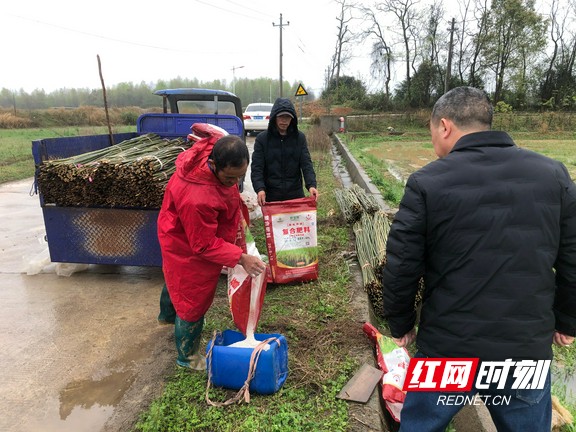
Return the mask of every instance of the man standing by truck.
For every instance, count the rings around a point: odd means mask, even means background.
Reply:
[[[190,150],[181,153],[176,162],[177,170],[168,183],[158,221],[158,233],[163,262],[163,269],[166,285],[161,297],[161,312],[158,320],[175,321],[175,341],[178,354],[177,362],[179,366],[201,370],[205,368],[205,357],[199,354],[200,337],[204,322],[204,315],[212,304],[223,265],[231,268],[240,263],[249,274],[255,276],[266,270],[266,264],[257,257],[243,253],[241,246],[236,241],[241,219],[242,200],[237,187],[239,180],[245,175],[249,162],[249,153],[246,145],[240,137],[233,135],[224,136],[218,131],[213,131],[210,137],[197,141]]]

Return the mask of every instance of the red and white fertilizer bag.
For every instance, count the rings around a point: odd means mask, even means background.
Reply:
[[[280,284],[284,283],[309,281],[318,279],[318,261],[316,200],[312,197],[266,203],[262,208],[268,256],[272,275],[272,282]]]
[[[364,333],[375,343],[377,362],[379,367],[384,373],[381,379],[381,395],[387,409],[396,422],[400,422],[401,412],[406,394],[402,389],[404,384],[410,359],[410,357],[406,349],[397,346],[392,339],[381,334],[374,326],[369,323],[364,323],[363,328]]]
[[[239,263],[233,268],[228,268],[228,294],[229,304],[233,320],[236,326],[246,337],[246,339],[233,345],[248,347],[255,347],[259,342],[255,339],[254,335],[260,316],[267,285],[267,276],[265,272],[254,278],[249,275]],[[250,231],[244,215],[241,219],[240,241],[245,253],[260,257],[260,255],[256,247],[254,239]]]

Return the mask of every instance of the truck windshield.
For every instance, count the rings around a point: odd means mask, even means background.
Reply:
[[[216,107],[214,101],[191,101],[181,100],[177,102],[179,113],[192,114],[216,114]],[[230,101],[218,101],[217,113],[220,114],[236,115],[235,105]]]

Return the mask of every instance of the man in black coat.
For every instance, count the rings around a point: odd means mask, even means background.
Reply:
[[[480,362],[491,361],[547,361],[552,358],[552,343],[562,346],[572,344],[576,331],[576,188],[563,164],[533,152],[518,148],[507,133],[491,130],[493,109],[483,91],[469,87],[459,87],[443,95],[433,107],[430,124],[432,143],[439,158],[411,175],[407,182],[404,195],[389,234],[387,245],[387,261],[383,275],[384,314],[397,344],[405,347],[416,339],[417,357],[450,358],[479,358]],[[499,431],[550,431],[551,418],[550,373],[544,385],[535,389],[512,389],[512,371],[503,393],[512,397],[505,404],[486,404]],[[463,405],[445,406],[438,392],[407,392],[401,416],[401,431],[442,431]],[[415,329],[416,321],[415,298],[421,276],[425,282],[418,333]],[[491,386],[478,393],[491,398],[495,394]],[[478,387],[469,394],[477,395]]]
[[[251,166],[251,178],[253,187],[257,195],[258,203],[262,206],[268,201],[283,201],[304,197],[302,177],[305,185],[311,196],[318,198],[316,178],[305,135],[298,130],[298,120],[294,106],[289,99],[278,98],[273,105],[267,130],[262,132],[256,137]]]

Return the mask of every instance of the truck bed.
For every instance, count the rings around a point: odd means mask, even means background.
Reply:
[[[51,261],[58,262],[139,266],[161,266],[162,262],[159,243],[157,237],[157,221],[159,209],[74,207],[46,205],[35,183],[35,190],[39,197],[42,209]],[[139,117],[137,124],[137,132],[112,135],[116,144],[139,135],[155,133],[164,138],[186,137],[193,123],[209,123],[221,127],[232,134],[244,137],[242,120],[233,115],[183,114],[145,114]],[[37,168],[46,160],[64,158],[104,148],[111,145],[109,135],[94,135],[88,136],[53,138],[32,141],[32,151]]]

